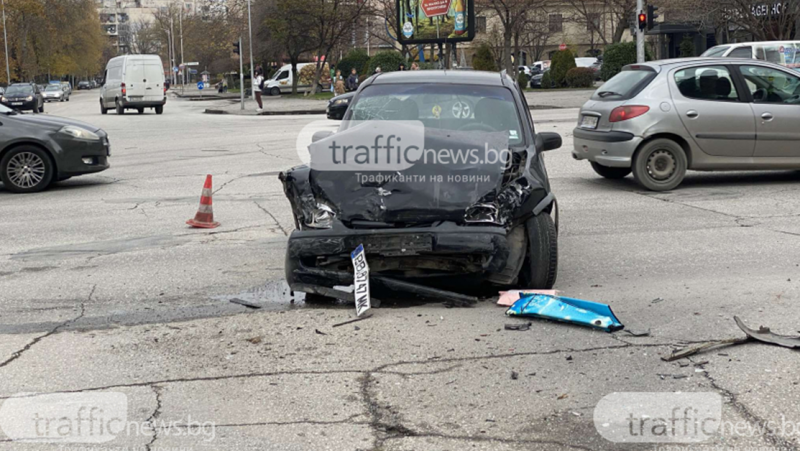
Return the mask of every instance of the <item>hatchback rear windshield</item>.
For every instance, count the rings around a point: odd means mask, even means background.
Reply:
[[[656,77],[656,72],[651,70],[637,69],[623,69],[622,71],[603,84],[592,96],[592,100],[611,100],[616,101],[629,99],[635,96],[651,82]]]

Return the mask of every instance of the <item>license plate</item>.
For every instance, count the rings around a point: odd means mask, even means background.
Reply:
[[[14,106],[22,106],[23,104],[23,102],[12,102],[11,105]]]
[[[598,117],[594,116],[591,116],[586,115],[582,116],[581,121],[579,125],[579,127],[583,128],[594,129],[597,127],[598,121]]]
[[[365,312],[371,307],[370,302],[369,269],[366,259],[365,252],[363,245],[359,245],[351,254],[351,258],[354,270],[354,296],[357,316],[361,316]]]

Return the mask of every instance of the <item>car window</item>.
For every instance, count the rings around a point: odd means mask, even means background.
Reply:
[[[63,89],[59,86],[55,85],[50,85],[44,90],[47,91],[58,91]]]
[[[350,119],[355,121],[374,120],[420,120],[427,128],[457,131],[504,131],[508,133],[509,145],[518,145],[524,141],[519,112],[513,96],[509,89],[497,86],[442,84],[413,85],[407,84],[371,85],[361,92],[355,104],[351,105]]]
[[[735,58],[752,58],[752,47],[747,46],[745,47],[740,47],[732,50],[728,57]]]
[[[28,85],[22,86],[18,86],[12,85],[7,89],[6,94],[10,96],[13,95],[29,95],[33,93],[33,87]]]
[[[759,103],[775,103],[796,104],[800,103],[800,79],[796,76],[780,70],[765,67],[755,66],[740,66],[739,69],[753,98],[754,102]]]
[[[705,100],[728,101],[738,101],[738,96],[729,72],[727,68],[723,66],[702,66],[689,68],[677,71],[674,76],[676,84],[681,93],[684,97]]]
[[[710,49],[709,49],[700,56],[709,57],[718,57],[723,55],[730,47],[731,46],[717,46]]]
[[[592,100],[607,100],[616,101],[628,99],[636,95],[655,78],[656,72],[651,70],[639,69],[625,69],[606,82],[593,94]]]
[[[276,80],[280,80],[287,79],[289,76],[289,71],[281,71],[276,78]]]

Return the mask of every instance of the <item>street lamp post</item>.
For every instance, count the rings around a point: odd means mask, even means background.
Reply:
[[[253,85],[253,81],[255,80],[254,75],[253,49],[252,38],[253,38],[252,33],[251,10],[251,0],[248,0],[248,16],[249,38],[249,56],[250,60],[251,82],[251,95],[253,100],[255,100],[255,89],[258,87]]]
[[[3,30],[4,34],[5,56],[7,80],[6,79],[7,84],[11,84],[10,75],[10,71],[8,51],[8,47],[6,25],[5,8],[5,4],[4,0],[2,0],[2,10]]]

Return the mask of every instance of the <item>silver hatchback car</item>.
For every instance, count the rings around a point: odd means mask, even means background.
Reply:
[[[626,66],[621,72],[602,85],[582,107],[574,134],[573,157],[578,160],[589,160],[594,170],[601,176],[612,179],[625,177],[632,172],[637,182],[646,189],[660,191],[674,189],[682,182],[687,169],[703,171],[736,170],[800,169],[800,73],[776,64],[749,59],[692,58],[656,61]]]

